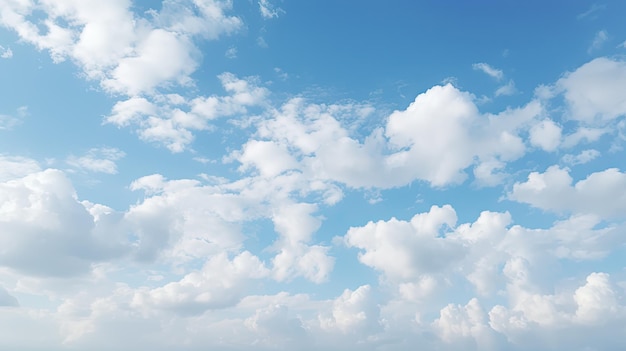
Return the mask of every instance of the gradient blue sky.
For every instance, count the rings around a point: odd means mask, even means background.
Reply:
[[[317,349],[341,350],[610,350],[626,348],[626,288],[625,251],[626,177],[624,161],[626,134],[626,3],[619,1],[589,2],[501,1],[420,1],[170,0],[162,1],[0,0],[0,348],[27,350],[245,350]]]

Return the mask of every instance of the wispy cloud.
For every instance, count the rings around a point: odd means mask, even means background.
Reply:
[[[68,157],[66,161],[67,164],[73,167],[84,171],[111,174],[115,174],[118,172],[117,168],[116,161],[126,156],[126,154],[122,151],[118,149],[105,147],[106,148],[95,148],[91,149],[84,155],[79,157],[73,156]]]
[[[601,48],[604,44],[609,39],[608,32],[605,30],[601,30],[596,33],[596,34],[589,48],[588,49],[588,53],[590,53]]]
[[[9,48],[5,48],[2,46],[0,46],[0,58],[8,59],[13,57],[13,53],[11,49]]]
[[[586,11],[577,15],[577,19],[580,20],[588,18],[589,19],[593,19],[597,18],[598,12],[602,11],[602,10],[606,9],[606,5],[602,4],[592,4],[592,6]]]
[[[495,68],[486,63],[476,63],[472,66],[474,70],[478,70],[481,71],[495,79],[499,81],[503,79],[504,75],[502,70],[498,69]]]
[[[28,106],[21,106],[16,110],[16,115],[12,115],[0,114],[0,130],[11,130],[18,125],[22,123],[23,119],[28,115]]]
[[[509,80],[509,82],[504,85],[500,87],[496,90],[495,95],[496,97],[501,96],[509,96],[515,94],[517,91],[515,84],[513,80]]]
[[[262,17],[266,19],[270,19],[279,17],[280,15],[286,13],[283,9],[275,7],[273,4],[271,4],[269,0],[259,0],[259,7]]]

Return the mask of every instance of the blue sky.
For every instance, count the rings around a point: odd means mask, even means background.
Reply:
[[[342,350],[463,350],[605,350],[626,348],[626,286],[625,255],[626,171],[623,160],[626,137],[626,4],[619,1],[562,3],[533,1],[433,2],[404,1],[178,0],[155,1],[0,0],[0,348],[34,350],[248,350],[317,349]]]

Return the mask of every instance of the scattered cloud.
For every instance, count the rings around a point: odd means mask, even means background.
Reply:
[[[275,7],[270,1],[271,0],[260,0],[258,1],[260,12],[263,18],[268,19],[276,18],[285,13],[285,11],[279,7]]]
[[[496,97],[501,96],[507,96],[514,95],[517,91],[515,84],[513,80],[508,80],[510,81],[506,84],[500,87],[495,91],[495,95]]]
[[[0,45],[0,58],[7,59],[9,59],[13,57],[13,51],[9,48],[4,48],[4,47]]]
[[[606,9],[606,5],[594,3],[595,4],[592,4],[590,8],[586,11],[577,15],[577,19],[579,20],[586,19],[596,19],[598,16],[599,12],[600,12]]]
[[[237,58],[238,51],[236,47],[231,47],[226,50],[225,55],[226,58],[233,59]]]
[[[573,166],[575,165],[584,164],[589,162],[597,158],[601,155],[600,152],[594,149],[587,149],[580,152],[580,153],[575,155],[571,154],[567,154],[562,157],[562,162]]]
[[[606,30],[601,30],[596,33],[596,34],[591,44],[588,49],[588,53],[592,53],[594,51],[601,49],[604,44],[609,40],[608,34]]]
[[[476,63],[472,66],[474,70],[478,70],[483,72],[484,73],[497,80],[498,81],[502,80],[504,76],[503,71],[495,68],[486,63]]]
[[[91,149],[84,155],[79,157],[75,156],[71,156],[67,158],[66,163],[72,167],[83,171],[110,174],[116,174],[118,170],[115,162],[126,156],[124,152],[115,148],[108,148],[95,148]]]
[[[17,110],[15,115],[8,115],[0,114],[0,131],[8,131],[13,129],[22,123],[24,119],[28,114],[28,110],[27,106],[20,106]]]

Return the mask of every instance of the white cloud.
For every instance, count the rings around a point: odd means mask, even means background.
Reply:
[[[580,20],[587,18],[593,19],[597,18],[598,12],[599,12],[606,9],[606,5],[594,3],[595,4],[592,4],[590,8],[586,11],[577,15],[577,19]]]
[[[515,84],[513,80],[508,80],[510,81],[506,84],[500,87],[495,91],[495,95],[496,97],[501,96],[507,96],[514,95],[517,91]]]
[[[40,170],[39,164],[34,160],[28,158],[16,156],[8,156],[0,154],[0,182],[3,182],[14,179],[21,178],[29,174],[34,173]]]
[[[577,306],[575,317],[578,322],[585,324],[602,324],[607,322],[617,315],[626,316],[626,310],[618,304],[618,300],[609,280],[609,275],[605,273],[592,273],[586,279],[586,284],[577,289],[574,296]]]
[[[4,130],[7,131],[11,130],[15,127],[22,123],[24,118],[28,115],[28,106],[22,106],[17,109],[16,115],[8,115],[0,114],[0,131]]]
[[[558,148],[561,142],[561,127],[559,126],[553,121],[549,119],[546,119],[536,124],[531,128],[529,132],[530,140],[531,145],[539,147],[545,151],[549,152],[554,151]]]
[[[224,308],[235,305],[246,292],[246,288],[252,279],[258,279],[267,276],[269,272],[258,258],[245,251],[235,256],[231,261],[225,253],[218,254],[208,259],[201,270],[192,272],[186,275],[179,282],[172,282],[161,287],[149,290],[142,290],[134,294],[132,304],[137,308],[141,309],[145,308],[167,310],[182,314],[201,314],[207,310]]]
[[[602,57],[590,61],[557,81],[556,88],[563,93],[567,104],[569,118],[591,125],[597,124],[601,126],[619,117],[626,115],[626,97],[621,93],[622,87],[626,85],[626,62]]]
[[[4,48],[4,47],[0,45],[0,58],[7,59],[12,58],[13,56],[13,51],[9,48]]]
[[[609,38],[606,30],[601,30],[596,33],[596,34],[590,46],[587,51],[589,52],[587,53],[592,53],[592,52],[600,49]]]
[[[252,140],[272,141],[283,150],[287,149],[300,164],[297,168],[314,179],[338,182],[356,188],[382,187],[386,188],[405,185],[415,180],[425,180],[435,187],[461,183],[466,178],[465,169],[471,166],[489,163],[502,170],[505,163],[523,156],[526,148],[520,135],[543,110],[538,102],[534,101],[523,107],[504,111],[497,115],[480,115],[471,94],[462,92],[450,85],[436,86],[417,96],[406,110],[392,112],[384,127],[375,128],[372,133],[364,138],[353,136],[353,131],[343,123],[358,114],[365,106],[355,104],[335,105],[316,105],[299,98],[291,99],[278,110],[271,111],[272,117],[261,121],[258,126],[259,132]],[[230,155],[246,165],[252,165],[249,160],[241,160],[242,151]]]
[[[8,267],[22,273],[38,276],[70,276],[90,272],[92,263],[121,256],[128,248],[123,232],[109,232],[116,221],[116,214],[109,211],[97,213],[92,211],[96,209],[78,201],[71,183],[60,170],[45,170],[0,184],[0,246],[11,249],[0,252],[0,266]]]
[[[263,18],[268,19],[276,18],[285,13],[283,9],[275,7],[274,5],[270,3],[270,0],[260,0],[258,1],[260,12]]]
[[[91,149],[83,156],[78,157],[74,156],[68,157],[66,161],[68,165],[84,171],[111,174],[115,174],[118,172],[116,163],[114,163],[125,156],[125,153],[119,149],[113,148],[104,148],[95,148]]]
[[[174,84],[190,84],[190,74],[198,67],[200,55],[192,39],[197,36],[211,40],[236,31],[243,26],[240,18],[224,14],[232,7],[231,1],[165,1],[160,12],[152,12],[152,20],[135,15],[128,0],[105,1],[88,4],[78,1],[64,0],[64,1],[18,2],[6,2],[0,17],[0,23],[16,32],[21,39],[34,45],[41,50],[48,50],[54,61],[59,62],[69,58],[79,66],[88,78],[100,81],[103,87],[111,92],[134,95],[153,91],[158,87]],[[48,32],[42,35],[35,20],[29,17],[35,8],[45,16],[42,21]]]
[[[236,47],[231,47],[227,49],[225,53],[225,57],[231,59],[237,58],[237,55],[238,51]]]
[[[401,221],[394,218],[388,221],[370,222],[362,227],[351,228],[345,236],[345,243],[350,247],[355,247],[362,250],[359,254],[359,261],[366,265],[384,273],[389,279],[404,281],[409,281],[425,274],[431,274],[444,271],[465,255],[463,247],[454,242],[445,239],[445,232],[456,224],[457,216],[451,206],[447,205],[442,207],[433,206],[429,212],[416,215],[409,221]]]
[[[626,210],[626,174],[621,172],[617,168],[612,168],[590,174],[587,178],[573,184],[573,179],[569,174],[568,169],[564,169],[557,166],[551,166],[544,173],[534,172],[530,173],[526,182],[514,184],[512,191],[508,195],[508,199],[529,204],[534,207],[550,211],[594,214],[603,218],[622,217]]]
[[[379,312],[372,295],[372,288],[368,284],[360,287],[353,291],[347,289],[337,298],[333,302],[332,312],[328,316],[320,315],[319,317],[321,327],[330,332],[338,331],[342,333],[366,334],[372,334],[381,328],[379,320]]]
[[[502,70],[498,69],[495,68],[486,63],[476,63],[472,66],[474,70],[479,70],[499,81],[503,79],[504,75]]]
[[[600,156],[600,152],[594,149],[587,149],[580,152],[580,153],[575,155],[571,154],[567,154],[563,156],[561,160],[565,163],[571,165],[576,165],[583,164],[587,163]]]
[[[136,126],[139,136],[142,140],[165,145],[171,152],[182,152],[194,141],[194,131],[211,129],[211,121],[218,118],[240,114],[245,115],[249,108],[266,105],[265,99],[269,93],[266,88],[258,86],[255,78],[251,77],[241,79],[230,73],[224,73],[218,76],[228,96],[199,96],[192,99],[186,99],[180,96],[173,100],[168,95],[156,95],[149,99],[142,97],[133,97],[115,104],[109,116],[105,117],[105,122],[114,124],[118,126]]]
[[[120,92],[132,96],[145,92],[153,92],[155,88],[163,84],[174,83],[184,85],[190,82],[189,75],[197,69],[198,64],[194,56],[199,55],[191,41],[184,36],[161,29],[155,29],[148,34],[135,49],[136,55],[119,59],[116,67],[111,71],[110,76],[102,81],[103,87],[112,92]]]

